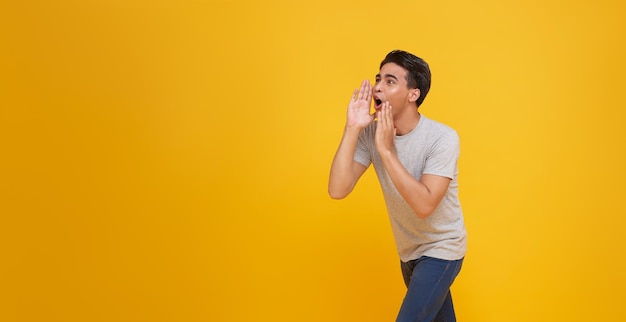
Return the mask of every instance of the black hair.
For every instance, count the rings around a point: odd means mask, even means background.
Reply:
[[[418,88],[420,91],[420,96],[416,102],[417,108],[421,105],[425,98],[430,88],[431,82],[431,74],[429,66],[424,60],[408,52],[400,50],[394,50],[389,52],[381,63],[379,68],[388,63],[394,63],[404,68],[407,72],[406,78],[408,89]]]

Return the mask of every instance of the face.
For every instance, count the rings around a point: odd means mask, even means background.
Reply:
[[[409,89],[406,82],[407,71],[402,67],[394,63],[388,63],[383,65],[378,75],[376,75],[376,82],[373,88],[373,92],[374,108],[378,111],[381,107],[383,102],[388,101],[393,108],[394,115],[407,108],[416,108],[415,102],[419,96],[419,89]]]

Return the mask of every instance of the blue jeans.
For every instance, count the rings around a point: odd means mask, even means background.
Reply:
[[[397,317],[396,322],[452,322],[456,321],[450,290],[451,285],[461,269],[463,259],[452,261],[424,256],[408,262],[401,262],[401,268],[405,283],[407,286],[407,292]]]

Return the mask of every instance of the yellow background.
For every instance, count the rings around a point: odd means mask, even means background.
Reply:
[[[341,135],[349,96],[362,79],[373,79],[386,52],[398,48],[416,53],[430,62],[434,84],[420,112],[455,128],[461,136],[460,191],[469,237],[469,252],[453,290],[459,321],[617,321],[623,319],[623,292],[626,287],[624,251],[625,107],[623,98],[626,69],[624,6],[620,1],[398,1],[181,0],[177,1],[7,1],[0,3],[0,199],[0,321],[393,321],[405,291],[380,190],[373,171],[368,171],[352,195],[340,202],[329,199],[326,188],[329,166]]]

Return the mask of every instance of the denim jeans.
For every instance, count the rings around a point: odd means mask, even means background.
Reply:
[[[452,322],[456,321],[450,290],[451,285],[461,269],[463,259],[451,261],[424,256],[408,262],[401,262],[401,268],[405,283],[407,286],[407,292],[397,317],[396,322]]]

